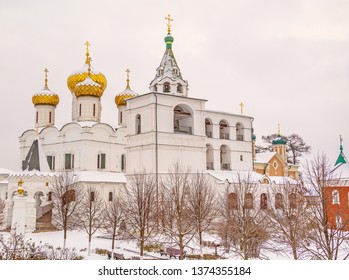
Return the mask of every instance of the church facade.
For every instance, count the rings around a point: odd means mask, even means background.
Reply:
[[[35,107],[35,129],[29,129],[19,137],[22,171],[9,174],[6,184],[0,185],[0,195],[6,202],[6,227],[10,227],[19,219],[14,212],[15,206],[14,198],[18,192],[19,183],[30,200],[28,206],[32,211],[26,232],[35,230],[35,221],[52,208],[50,193],[51,178],[59,171],[66,170],[76,173],[79,183],[94,185],[100,189],[103,197],[108,201],[111,194],[119,191],[127,186],[127,177],[133,174],[144,172],[161,176],[166,174],[177,163],[193,172],[201,172],[207,174],[217,186],[233,179],[237,172],[252,172],[257,180],[262,184],[264,178],[274,175],[280,177],[291,175],[289,169],[283,168],[281,173],[260,172],[261,163],[255,158],[252,122],[254,118],[241,114],[206,110],[207,100],[190,97],[188,81],[184,79],[173,52],[173,39],[169,21],[165,44],[165,52],[160,64],[155,71],[155,78],[150,82],[149,93],[138,94],[131,89],[128,69],[125,89],[114,97],[118,112],[118,127],[116,128],[101,120],[102,100],[107,84],[107,79],[102,73],[94,69],[91,64],[89,45],[86,42],[86,59],[82,69],[74,72],[67,78],[67,84],[72,97],[72,121],[59,127],[55,122],[55,110],[59,103],[59,96],[49,89],[46,69],[44,88],[31,98]],[[285,164],[285,159],[281,149],[277,149],[274,156],[279,165]],[[299,178],[293,174],[292,179]]]

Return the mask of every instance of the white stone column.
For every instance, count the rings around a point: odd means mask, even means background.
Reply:
[[[16,196],[12,199],[14,200],[13,211],[12,222],[11,229],[15,231],[17,235],[18,234],[24,234],[27,232],[33,232],[35,229],[36,215],[35,200],[31,199],[26,196]]]

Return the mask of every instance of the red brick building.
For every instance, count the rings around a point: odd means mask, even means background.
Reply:
[[[347,231],[349,231],[349,164],[343,152],[342,141],[341,138],[340,153],[336,162],[335,167],[331,174],[335,180],[331,180],[335,183],[331,186],[326,187],[325,192],[326,197],[328,198],[327,203],[328,207],[327,211],[330,224],[336,228],[342,228]]]

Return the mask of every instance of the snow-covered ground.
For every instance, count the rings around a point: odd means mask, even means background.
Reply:
[[[106,260],[108,256],[95,253],[96,249],[102,249],[111,251],[112,241],[111,239],[106,237],[105,234],[97,232],[92,238],[90,255],[88,255],[88,237],[85,231],[68,231],[66,247],[71,249],[74,248],[79,256],[82,256],[84,260]],[[25,234],[25,240],[29,240],[37,244],[53,246],[54,248],[63,247],[63,231],[55,231],[53,232],[49,232],[29,233]],[[137,241],[130,239],[125,240],[115,240],[115,253],[123,254],[126,259],[129,259],[133,257],[139,257],[139,249],[137,245]],[[199,246],[195,240],[190,242],[186,248],[187,255],[199,255],[200,253]],[[217,247],[217,254],[227,259],[240,259],[240,258],[231,254],[225,254],[223,247]],[[178,247],[172,244],[168,243],[168,241],[158,236],[157,239],[153,239],[149,242],[153,244],[162,244],[166,247],[169,246]],[[161,257],[158,252],[145,252],[144,259],[154,259],[158,258],[167,259],[167,257]],[[203,254],[215,254],[215,247],[203,247]],[[268,254],[268,259],[291,259],[285,255],[276,255]],[[217,239],[213,236],[206,235],[204,240],[217,243]],[[0,232],[5,237],[7,237],[11,234],[7,232]]]

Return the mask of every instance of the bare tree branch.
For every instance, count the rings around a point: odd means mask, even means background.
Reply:
[[[153,175],[141,173],[130,176],[130,184],[126,190],[126,194],[122,201],[122,207],[126,217],[127,217],[127,221],[129,232],[132,236],[138,240],[140,249],[140,256],[143,258],[145,243],[153,231],[155,226],[156,212],[155,214],[156,189],[155,178]]]
[[[178,244],[180,252],[179,259],[184,259],[185,254],[184,251],[185,246],[191,241],[195,234],[195,218],[191,215],[189,203],[190,186],[190,173],[189,169],[184,170],[178,163],[175,163],[169,171],[168,176],[165,177],[162,183],[162,189],[167,199],[167,203],[168,208],[164,215],[168,215],[166,220],[171,222],[166,224],[164,229],[166,234]]]
[[[311,162],[307,161],[304,167],[305,171],[304,173],[308,195],[317,197],[315,203],[309,203],[310,219],[310,226],[308,238],[302,245],[304,249],[312,259],[317,259],[322,260],[327,259],[331,260],[338,259],[346,259],[348,255],[345,249],[348,249],[348,245],[349,231],[342,230],[348,225],[343,223],[341,226],[334,226],[329,219],[329,211],[333,211],[333,209],[329,207],[332,202],[330,196],[326,194],[326,187],[333,186],[340,182],[340,178],[335,178],[328,160],[325,154],[318,154]],[[332,214],[337,215],[343,214],[339,212]]]
[[[80,187],[77,183],[77,176],[73,172],[65,171],[60,171],[57,175],[53,177],[51,189],[53,200],[53,206],[52,221],[54,225],[59,229],[63,230],[64,238],[63,249],[67,248],[66,247],[67,231],[78,228],[80,220],[79,219],[79,215],[80,207],[83,196],[82,191]]]
[[[88,255],[90,255],[91,247],[91,243],[92,237],[98,229],[100,229],[104,221],[105,201],[101,196],[99,191],[94,186],[88,185],[84,190],[84,195],[81,202],[80,222],[81,226],[85,231],[88,235]]]

